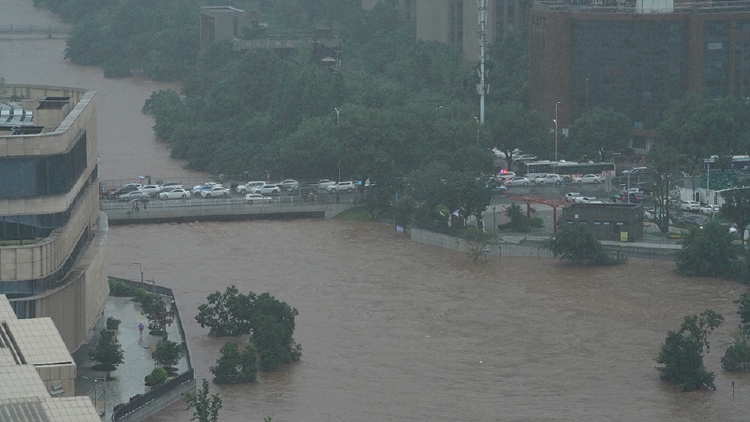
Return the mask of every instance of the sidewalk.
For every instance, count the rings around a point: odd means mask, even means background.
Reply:
[[[83,361],[77,362],[76,395],[89,395],[97,410],[100,414],[105,413],[104,420],[111,418],[113,407],[121,403],[126,403],[134,396],[147,392],[150,388],[145,386],[144,377],[152,372],[156,365],[150,355],[161,338],[148,334],[148,329],[144,330],[143,335],[139,334],[138,325],[142,323],[147,326],[148,322],[146,316],[142,314],[140,304],[132,301],[130,297],[116,297],[110,296],[106,305],[102,321],[111,316],[122,321],[116,333],[124,352],[124,363],[110,374],[111,378],[105,382],[104,378],[107,373],[90,369],[95,364],[86,356]],[[181,343],[183,340],[179,333],[177,321],[166,328],[170,341]],[[176,366],[181,374],[188,369],[186,360],[184,356]]]

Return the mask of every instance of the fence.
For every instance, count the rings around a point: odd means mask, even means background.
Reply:
[[[185,394],[195,393],[196,387],[196,382],[187,340],[172,289],[157,285],[145,286],[142,283],[123,279],[117,279],[133,289],[142,288],[149,290],[157,294],[171,298],[170,306],[175,316],[174,321],[180,333],[188,369],[187,371],[152,389],[148,392],[132,399],[127,403],[116,406],[111,420],[118,422],[141,421],[153,415],[177,401],[181,400]]]

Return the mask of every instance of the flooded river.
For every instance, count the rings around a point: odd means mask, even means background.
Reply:
[[[747,421],[750,408],[750,376],[722,373],[719,362],[738,320],[734,301],[745,288],[735,283],[709,279],[685,279],[673,275],[673,262],[633,261],[617,268],[591,269],[568,268],[553,260],[505,257],[477,266],[461,254],[419,244],[393,232],[389,225],[314,220],[145,225],[112,228],[108,241],[110,274],[138,280],[141,262],[145,278],[174,289],[184,321],[198,378],[207,378],[225,339],[210,338],[192,319],[208,294],[234,284],[243,291],[268,292],[299,310],[295,338],[303,347],[302,360],[274,374],[262,374],[257,385],[211,387],[224,398],[221,421],[261,421],[267,415],[275,422],[362,421]],[[159,177],[197,176],[169,158],[167,149],[153,139],[150,119],[139,111],[151,91],[171,86],[138,79],[104,80],[99,69],[78,67],[63,61],[64,40],[7,37],[0,40],[4,64],[0,73],[8,82],[75,86],[98,90],[100,170],[103,179],[131,178],[146,173]],[[717,372],[717,391],[683,392],[659,381],[654,359],[669,329],[678,329],[684,315],[698,313],[707,308],[722,312],[728,320],[713,336],[706,367]],[[57,24],[52,16],[31,6],[31,0],[0,0],[0,24]],[[157,422],[188,422],[191,416],[180,402],[150,420]]]

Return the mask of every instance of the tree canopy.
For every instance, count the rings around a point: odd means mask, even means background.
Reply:
[[[559,228],[557,233],[547,241],[546,246],[556,257],[558,256],[572,264],[581,266],[585,265],[598,266],[614,265],[624,263],[624,258],[619,258],[612,256],[609,252],[605,250],[601,243],[586,225],[580,224],[566,225]]]

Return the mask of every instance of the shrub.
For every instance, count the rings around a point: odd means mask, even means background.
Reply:
[[[580,224],[576,224],[571,226],[565,226],[560,229],[557,234],[548,240],[545,247],[551,251],[556,258],[559,255],[561,259],[566,259],[572,264],[577,265],[581,265],[603,266],[620,264],[625,262],[625,258],[615,257],[606,251],[599,240],[595,236],[587,226]]]
[[[258,369],[257,362],[256,351],[252,344],[247,345],[241,352],[236,343],[227,342],[220,351],[221,354],[216,365],[209,368],[214,377],[214,382],[218,384],[236,384],[254,382],[257,380],[257,373]]]
[[[159,367],[154,369],[151,373],[144,378],[145,383],[149,386],[153,386],[158,385],[164,382],[168,379],[168,372],[163,368]]]
[[[724,370],[731,371],[750,371],[750,339],[747,333],[742,332],[734,336],[734,341],[727,349],[724,355],[721,359],[721,365]]]
[[[122,320],[116,319],[115,318],[111,316],[107,318],[106,322],[106,326],[107,330],[117,330]]]
[[[133,289],[123,282],[116,279],[110,278],[109,281],[110,295],[120,297],[128,297],[133,296],[134,289]]]

